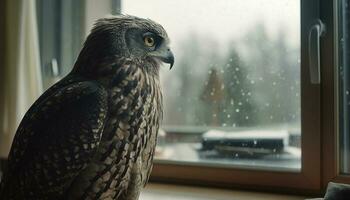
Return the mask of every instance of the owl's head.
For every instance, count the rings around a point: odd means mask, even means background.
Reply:
[[[96,65],[100,63],[103,63],[108,60],[128,58],[139,63],[146,68],[158,68],[153,70],[158,70],[160,63],[162,62],[170,64],[170,69],[174,63],[174,57],[169,45],[169,39],[167,33],[161,25],[151,20],[128,15],[120,15],[107,18],[98,19],[86,40],[83,48],[79,56],[75,67],[83,67],[78,65]]]

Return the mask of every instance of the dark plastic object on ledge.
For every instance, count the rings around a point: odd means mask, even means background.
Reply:
[[[345,184],[341,184],[335,183],[330,182],[328,185],[327,190],[327,192],[325,196],[324,200],[350,200],[350,185]]]
[[[324,198],[308,199],[311,200],[350,200],[350,185],[330,182],[328,185],[327,190],[327,191]]]

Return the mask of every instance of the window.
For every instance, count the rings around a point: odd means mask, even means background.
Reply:
[[[339,140],[340,148],[340,172],[343,174],[350,174],[350,126],[349,122],[350,120],[349,116],[350,110],[350,68],[350,59],[349,28],[350,26],[349,21],[350,13],[349,9],[350,5],[350,2],[346,0],[341,0],[343,1],[339,1],[339,28],[340,26],[339,35],[339,116],[339,132],[340,136]]]
[[[298,0],[249,0],[245,1],[231,0],[181,0],[173,1],[151,0],[147,1],[125,0],[108,0],[96,2],[92,0],[66,1],[38,0],[38,12],[41,54],[44,82],[46,88],[63,76],[68,73],[94,20],[108,14],[121,12],[154,19],[163,25],[170,35],[176,60],[173,70],[162,69],[161,74],[163,88],[165,112],[164,121],[160,132],[152,180],[171,181],[210,185],[251,187],[258,188],[274,187],[288,190],[293,189],[319,191],[329,181],[339,174],[349,174],[349,137],[348,112],[349,92],[348,51],[348,29],[347,15],[348,1]],[[311,27],[322,27],[326,25],[326,32],[314,35]],[[339,63],[339,81],[334,80],[336,72],[335,64],[337,59]],[[339,102],[334,102],[335,91],[339,91]],[[341,176],[340,181],[350,180],[347,176]],[[339,137],[336,136],[337,121],[339,124]],[[339,48],[335,49],[336,41],[339,41]],[[339,115],[331,114],[336,112],[339,107]]]
[[[81,48],[84,38],[84,11],[85,4],[83,0],[71,1],[40,0],[37,0],[38,27],[39,31],[40,52],[41,54],[40,58],[43,77],[43,87],[46,89],[65,75],[70,71]]]

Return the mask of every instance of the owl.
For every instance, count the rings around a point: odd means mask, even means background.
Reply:
[[[167,33],[161,25],[151,20],[127,15],[121,15],[108,18],[98,19],[88,36],[71,72],[41,95],[26,113],[19,126],[14,138],[8,159],[8,164],[0,189],[0,199],[46,199],[50,200],[61,199],[101,199],[134,200],[138,199],[140,191],[147,182],[150,175],[159,126],[162,116],[162,97],[159,78],[159,69],[162,63],[168,63],[172,67],[174,63],[174,56],[169,47],[169,39]]]

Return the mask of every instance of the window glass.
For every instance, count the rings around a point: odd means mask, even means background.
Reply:
[[[122,12],[152,19],[163,25],[171,38],[171,45],[175,55],[175,65],[170,72],[165,66],[161,72],[164,101],[164,119],[157,146],[156,159],[164,162],[174,161],[233,166],[248,166],[300,170],[301,164],[300,69],[300,0],[248,0],[244,1],[232,0],[180,0],[174,1],[152,0],[144,1],[128,0],[122,2]]]
[[[349,22],[350,12],[350,0],[340,0],[339,3],[339,35],[339,85],[339,122],[340,142],[339,140],[340,148],[340,164],[341,172],[344,173],[350,174],[350,126],[349,122],[350,100],[350,49],[349,30],[350,26]]]

